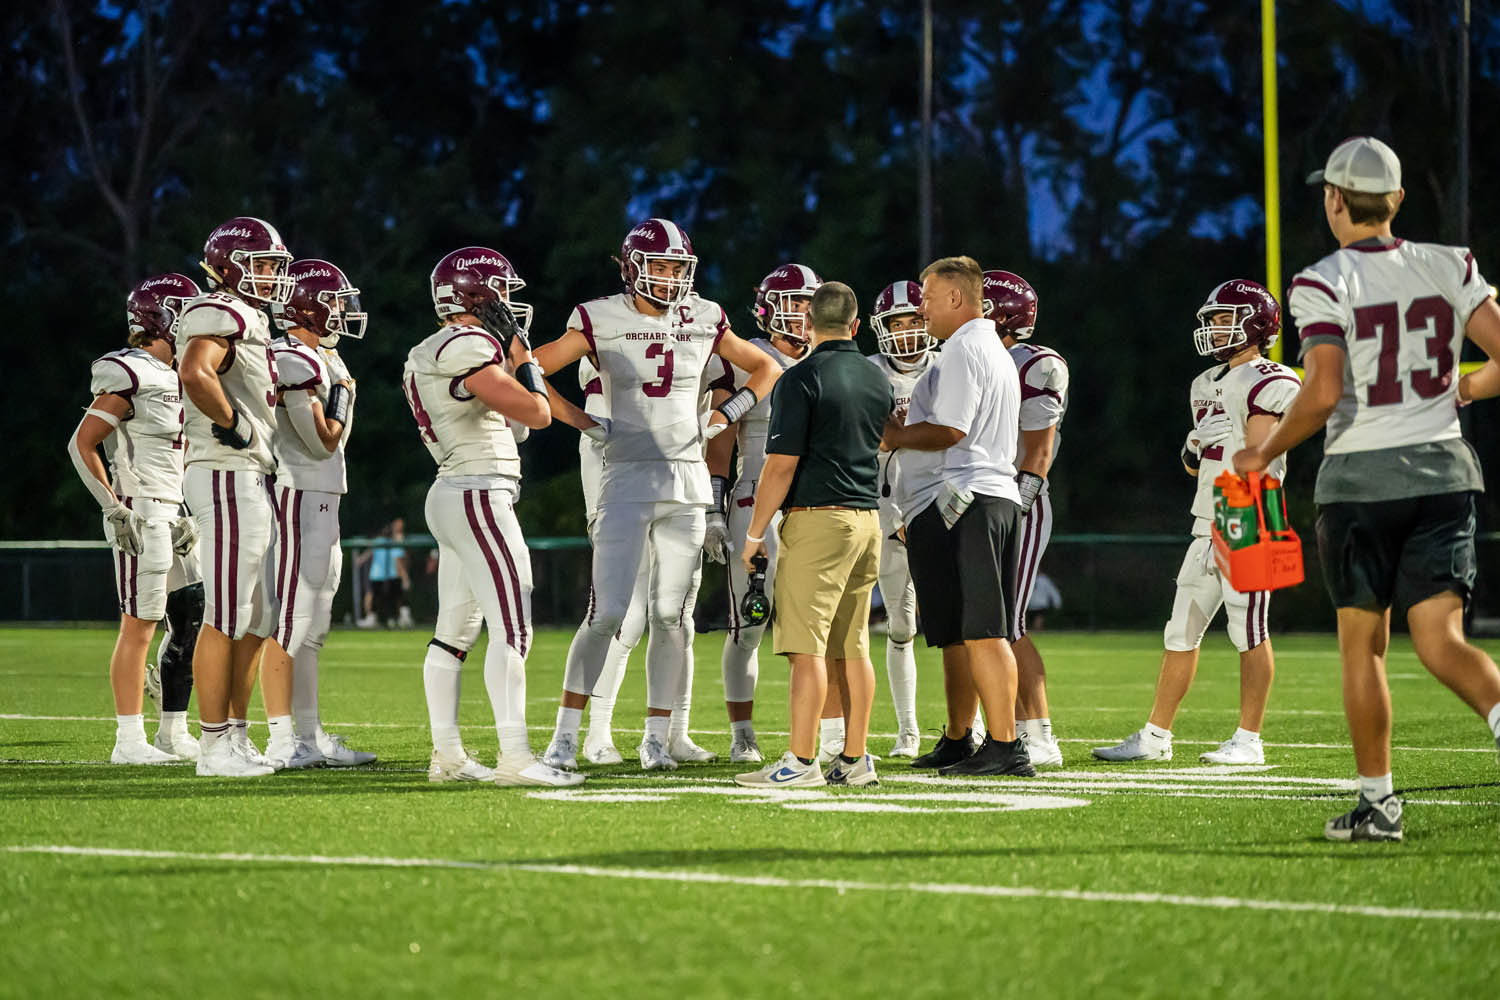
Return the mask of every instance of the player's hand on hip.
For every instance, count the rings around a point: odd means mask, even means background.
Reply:
[[[1257,472],[1264,471],[1269,464],[1269,460],[1263,456],[1259,448],[1246,448],[1234,453],[1232,460],[1234,471],[1241,475],[1251,472]]]
[[[1193,436],[1197,438],[1200,450],[1226,440],[1233,432],[1233,423],[1231,417],[1226,413],[1221,412],[1205,416],[1196,426]]]
[[[764,539],[747,538],[741,556],[741,560],[747,573],[755,573],[754,561],[757,556],[766,556],[766,548]]]
[[[723,413],[716,409],[711,411],[703,428],[703,433],[705,440],[712,440],[729,427],[728,421]]]
[[[119,502],[103,511],[108,538],[125,556],[140,556],[142,549],[142,539],[141,535],[142,519],[138,513],[130,509],[123,502]]]
[[[179,556],[185,557],[190,554],[198,542],[199,534],[195,519],[190,516],[179,516],[173,520],[170,531],[171,544],[174,552]]]
[[[217,423],[211,423],[211,434],[218,442],[234,450],[243,450],[247,448],[253,443],[255,435],[253,426],[243,419],[240,413],[236,410],[231,410],[233,421],[229,427],[225,427]]]
[[[601,444],[605,443],[609,435],[610,425],[608,418],[592,418],[593,422],[591,426],[580,428],[582,434]]]
[[[726,564],[731,549],[726,521],[723,513],[717,510],[708,510],[706,517],[705,532],[703,550],[708,559],[715,563]]]

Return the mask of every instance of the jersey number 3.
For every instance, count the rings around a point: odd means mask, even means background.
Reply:
[[[661,357],[662,361],[657,371],[658,381],[642,383],[642,390],[648,398],[663,398],[669,395],[672,384],[674,369],[673,350],[662,343],[657,342],[649,345],[644,353],[647,359]]]
[[[1406,332],[1417,332],[1432,329],[1426,340],[1426,355],[1436,361],[1436,370],[1414,369],[1407,375],[1412,388],[1421,399],[1430,399],[1440,395],[1452,385],[1454,316],[1451,305],[1439,295],[1415,299],[1405,311],[1404,322]],[[1403,318],[1396,303],[1383,303],[1354,310],[1356,340],[1378,339],[1379,349],[1376,378],[1367,388],[1367,406],[1399,405],[1403,399],[1403,387],[1398,373]]]

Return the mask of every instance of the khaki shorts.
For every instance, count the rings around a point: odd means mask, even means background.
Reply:
[[[807,654],[839,659],[867,659],[869,655],[868,626],[872,590],[878,576],[881,546],[879,518],[876,510],[813,509],[788,512],[779,526],[780,553],[773,595],[773,643],[776,654]]]

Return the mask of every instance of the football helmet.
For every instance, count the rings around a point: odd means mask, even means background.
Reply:
[[[441,318],[461,313],[479,314],[485,305],[503,301],[514,317],[523,334],[528,333],[533,316],[533,306],[511,298],[526,285],[506,257],[497,251],[486,247],[470,246],[451,252],[440,260],[431,273],[430,288],[436,313]]]
[[[1018,274],[1001,270],[990,270],[983,273],[984,317],[994,320],[1001,336],[1009,335],[1017,341],[1029,339],[1034,329],[1038,307],[1037,295],[1031,285]]]
[[[698,261],[688,235],[672,221],[659,218],[650,218],[634,226],[623,240],[619,259],[622,279],[627,292],[637,294],[663,308],[672,306],[683,300],[692,290]],[[685,263],[681,276],[650,275],[650,264],[658,260]],[[665,289],[665,295],[658,294],[658,289]]]
[[[262,220],[250,217],[237,217],[222,224],[211,233],[205,244],[201,265],[217,288],[229,290],[246,299],[274,306],[287,303],[293,288],[293,281],[286,271],[293,260],[276,229]],[[255,266],[265,260],[274,262],[274,270],[268,274],[257,274]]]
[[[1212,291],[1203,306],[1197,311],[1198,325],[1194,336],[1197,352],[1203,356],[1211,356],[1219,361],[1227,361],[1250,344],[1256,345],[1264,353],[1278,340],[1281,323],[1281,306],[1263,285],[1246,279],[1232,279],[1221,284]],[[1217,313],[1232,313],[1232,322],[1227,325],[1214,325],[1212,319]],[[1229,338],[1221,344],[1216,341],[1227,332]]]
[[[201,294],[201,290],[195,282],[181,273],[168,273],[147,278],[133,288],[126,300],[127,320],[131,342],[165,339],[175,348],[176,324],[185,303]]]
[[[889,328],[888,321],[899,316],[915,316],[920,318],[921,286],[910,280],[892,283],[880,292],[875,301],[871,316],[871,324],[876,334],[877,347],[881,354],[902,370],[908,370],[916,366],[924,355],[934,346],[935,340],[928,334],[925,319],[919,327],[895,332]]]
[[[822,279],[810,268],[802,264],[789,263],[781,265],[765,277],[756,289],[755,303],[751,310],[759,329],[770,337],[782,337],[801,352],[805,352],[811,341],[805,313],[787,309],[787,303],[795,298],[810,300],[813,294],[822,284]]]
[[[291,299],[281,308],[278,323],[284,330],[294,326],[302,327],[316,335],[321,346],[333,349],[344,335],[353,339],[363,339],[368,316],[360,307],[360,292],[335,265],[319,258],[295,261],[288,270],[295,284]]]

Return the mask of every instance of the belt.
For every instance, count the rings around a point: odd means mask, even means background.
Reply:
[[[826,510],[831,511],[843,511],[858,512],[862,509],[847,506],[837,505],[824,505],[820,506],[793,506],[785,509],[786,513],[806,511]]]

